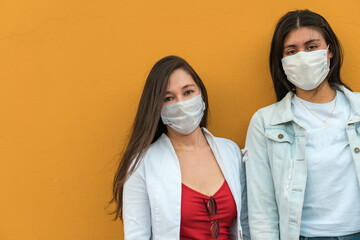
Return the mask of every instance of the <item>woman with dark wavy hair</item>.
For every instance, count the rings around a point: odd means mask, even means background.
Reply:
[[[214,137],[206,128],[209,104],[206,89],[200,78],[190,65],[184,59],[174,56],[168,56],[158,61],[152,69],[145,84],[138,108],[129,142],[123,155],[114,180],[113,189],[113,200],[117,205],[116,218],[123,218],[125,240],[153,239],[250,239],[247,221],[247,210],[245,176],[240,150],[236,144],[230,140]]]
[[[277,24],[272,40],[270,54],[270,70],[278,102],[257,111],[252,118],[248,131],[246,145],[248,156],[246,163],[248,191],[249,220],[252,239],[259,240],[339,239],[360,240],[360,95],[351,91],[341,80],[340,71],[342,60],[342,52],[338,39],[325,18],[308,10],[290,11],[282,17]]]

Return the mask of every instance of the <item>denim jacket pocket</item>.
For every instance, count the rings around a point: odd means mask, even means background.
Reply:
[[[291,145],[293,142],[293,136],[291,135],[286,131],[282,129],[272,128],[271,129],[267,129],[265,134],[267,138],[271,140],[279,143],[286,142],[290,143]]]
[[[355,128],[358,134],[360,135],[360,122],[356,122],[355,124]]]

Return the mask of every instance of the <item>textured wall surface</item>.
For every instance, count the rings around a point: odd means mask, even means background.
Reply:
[[[121,221],[114,222],[104,209],[111,197],[111,188],[113,176],[120,152],[124,147],[146,77],[152,66],[158,59],[171,54],[182,56],[193,66],[203,80],[208,90],[210,101],[210,129],[215,135],[233,139],[243,148],[247,126],[252,115],[257,109],[276,101],[268,69],[268,54],[271,37],[277,20],[289,10],[308,8],[321,14],[329,21],[342,43],[345,50],[344,64],[342,74],[343,80],[356,91],[360,91],[360,47],[360,2],[356,0],[349,1],[309,0],[300,1],[234,0],[225,1],[205,0],[138,1],[112,0],[2,0],[0,4],[0,208],[0,240],[34,239],[69,240],[92,240],[123,239]]]

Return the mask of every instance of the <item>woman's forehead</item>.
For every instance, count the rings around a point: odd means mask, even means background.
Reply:
[[[168,91],[176,90],[178,89],[182,89],[184,86],[193,85],[197,86],[191,75],[186,71],[182,69],[178,69],[171,73],[171,74],[169,78],[168,87]]]
[[[304,44],[311,40],[317,39],[320,41],[325,41],[325,40],[320,31],[314,28],[308,27],[301,27],[293,30],[288,33],[284,40],[283,44],[284,46],[291,45],[295,45]]]

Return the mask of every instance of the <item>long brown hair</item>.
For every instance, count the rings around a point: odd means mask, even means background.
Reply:
[[[320,32],[329,46],[329,49],[333,56],[330,60],[330,71],[327,77],[329,84],[333,89],[337,89],[339,85],[343,85],[349,89],[351,89],[343,83],[340,76],[340,70],[342,65],[343,57],[342,49],[339,41],[326,19],[318,14],[308,10],[297,10],[295,11],[291,11],[285,14],[278,22],[272,38],[269,60],[269,64],[275,92],[277,97],[277,101],[279,101],[290,91],[294,92],[295,86],[289,81],[288,81],[282,66],[281,60],[283,55],[283,42],[288,33],[295,29],[302,27],[308,27],[313,28]]]
[[[113,197],[110,203],[116,202],[116,209],[111,213],[115,215],[115,220],[119,218],[122,219],[123,187],[126,180],[135,170],[144,154],[151,144],[157,140],[162,134],[168,132],[161,119],[161,110],[163,106],[170,75],[175,69],[182,69],[189,73],[201,91],[202,96],[206,106],[200,127],[206,127],[208,111],[208,100],[206,88],[198,75],[190,65],[182,58],[175,56],[167,56],[158,61],[151,70],[147,78],[138,107],[129,141],[121,158],[113,183]]]

